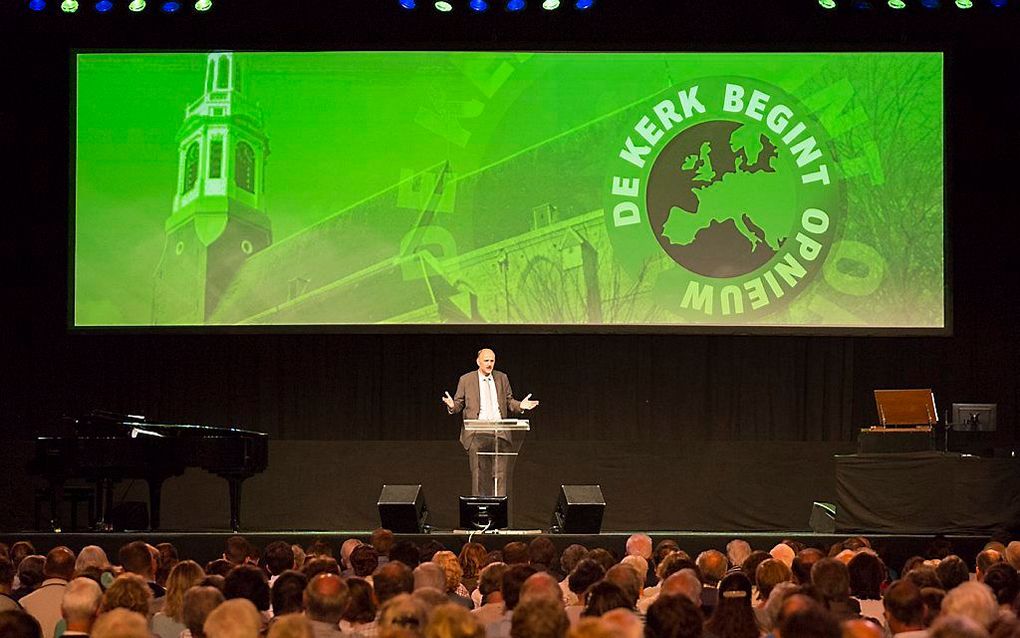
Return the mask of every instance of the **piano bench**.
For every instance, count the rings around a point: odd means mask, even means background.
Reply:
[[[70,512],[71,522],[70,531],[79,531],[78,516],[80,506],[84,503],[87,507],[87,524],[90,529],[95,519],[95,488],[91,486],[67,486],[62,489],[62,501],[70,504]],[[34,505],[34,523],[35,529],[43,529],[41,525],[42,520],[41,511],[44,504],[49,510],[50,522],[48,526],[59,525],[59,511],[61,503],[57,503],[57,511],[53,511],[52,499],[52,491],[48,488],[43,488],[36,491]]]

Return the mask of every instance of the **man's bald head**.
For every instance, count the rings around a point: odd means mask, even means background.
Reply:
[[[553,601],[562,605],[562,591],[557,580],[547,572],[536,572],[527,578],[521,588],[520,597],[521,602],[540,599]]]
[[[49,551],[46,556],[43,571],[46,578],[60,578],[65,580],[69,580],[73,577],[76,559],[75,555],[70,549],[65,546],[58,546]]]
[[[337,624],[342,617],[348,606],[350,595],[347,584],[337,575],[330,573],[321,573],[310,580],[304,592],[304,603],[307,616],[313,620]]]
[[[682,596],[694,603],[700,606],[701,600],[702,586],[696,572],[692,569],[687,568],[679,571],[668,577],[662,584],[660,594],[666,596],[677,595]]]
[[[489,375],[495,367],[495,355],[494,351],[488,348],[483,348],[478,352],[476,362],[478,366],[478,370],[484,375]]]
[[[626,542],[626,553],[629,555],[635,555],[647,559],[651,558],[652,555],[653,545],[651,537],[643,533],[637,533],[630,536]]]
[[[706,550],[697,556],[696,563],[706,584],[711,585],[717,584],[725,574],[728,567],[728,561],[725,555],[716,550]]]

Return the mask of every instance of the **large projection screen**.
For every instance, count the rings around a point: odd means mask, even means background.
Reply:
[[[948,329],[944,247],[943,64],[942,53],[830,53],[222,52],[205,53],[75,53],[72,320],[73,327],[367,326],[400,325],[423,331],[496,324],[508,329],[585,331],[884,332],[943,333]]]

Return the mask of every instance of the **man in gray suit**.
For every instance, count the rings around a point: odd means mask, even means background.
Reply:
[[[495,353],[490,349],[483,349],[478,352],[476,361],[478,368],[461,376],[454,397],[446,392],[442,399],[450,414],[462,413],[464,419],[500,420],[510,418],[510,414],[520,414],[537,406],[540,402],[530,399],[530,394],[520,401],[514,399],[509,380],[506,374],[495,370]],[[493,457],[476,454],[480,451],[492,451],[494,443],[494,437],[470,433],[462,428],[460,441],[469,453],[473,482],[473,494],[478,496],[507,495],[507,485],[500,486],[498,494],[494,494],[494,486],[490,478],[493,473],[491,463]],[[511,477],[509,465],[505,465],[505,474],[507,484]],[[505,456],[500,462],[505,462]]]

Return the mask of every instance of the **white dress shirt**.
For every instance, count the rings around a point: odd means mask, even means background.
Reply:
[[[480,372],[478,372],[479,381],[480,405],[479,420],[498,420],[502,419],[498,403],[498,393],[492,375],[485,376]]]

